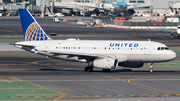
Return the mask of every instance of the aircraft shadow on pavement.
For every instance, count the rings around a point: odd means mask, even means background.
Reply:
[[[40,69],[37,71],[80,71],[84,72],[84,70],[75,70],[71,69],[73,70],[61,69]]]
[[[116,70],[111,70],[109,73],[112,73],[112,72],[131,72],[131,73],[136,73],[136,72],[139,72],[139,73],[142,72],[143,73],[143,72],[146,72],[149,73],[149,70],[116,69]],[[180,73],[180,71],[163,71],[163,70],[154,70],[154,72],[158,72],[161,73],[164,72],[164,73],[168,73],[168,72],[176,72],[176,73],[179,72]],[[97,71],[95,70],[93,72],[104,72],[105,71],[99,70]],[[108,73],[108,72],[107,72]]]
[[[71,69],[73,70],[69,69],[59,69],[45,68],[45,69],[31,70],[28,71],[67,71],[71,72],[76,71],[80,72],[84,72],[86,71],[79,69],[78,71],[77,69],[75,70]],[[111,70],[110,72],[106,72],[107,73],[120,72],[130,72],[134,73],[139,72],[137,73],[143,72],[141,73],[145,72],[149,73],[149,70],[139,70],[125,69],[117,69],[115,70]],[[172,73],[170,72],[179,73],[180,75],[180,71],[169,71],[165,70],[167,71],[159,70],[154,70],[154,73]],[[99,70],[95,70],[92,72],[105,72],[103,71],[101,69]]]

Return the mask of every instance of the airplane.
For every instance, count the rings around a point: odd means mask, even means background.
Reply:
[[[89,66],[85,67],[85,72],[92,72],[93,68],[97,68],[101,69],[106,72],[108,72],[112,69],[116,69],[119,66],[127,67],[132,68],[139,68],[143,67],[144,63],[148,63],[148,64],[150,68],[150,72],[154,72],[152,65],[153,63],[170,61],[176,58],[176,53],[168,49],[168,47],[162,43],[150,41],[120,41],[116,40],[112,41],[106,40],[81,40],[73,38],[70,38],[66,40],[54,40],[49,37],[48,36],[41,27],[38,23],[26,9],[19,9],[20,18],[24,36],[25,41],[15,43],[14,46],[30,52],[48,57],[51,57],[57,59],[87,63],[88,65]]]
[[[173,39],[177,38],[180,34],[180,25],[179,25],[176,30],[177,31],[170,30],[166,30],[156,29],[152,29],[147,26],[149,30],[156,31],[164,32],[168,32],[170,37]]]
[[[120,2],[118,1],[106,1],[104,5],[102,2],[101,6],[102,8],[107,9],[108,7],[109,6],[110,8],[110,11],[113,13],[122,13],[126,12],[127,6],[126,2],[124,1],[126,0],[124,0]],[[108,5],[109,4],[113,6],[111,7]],[[107,6],[107,7],[106,8],[106,6]]]
[[[104,15],[120,14],[120,13],[124,14],[125,13],[127,9],[127,5],[125,1],[126,0],[121,1],[123,2],[115,1],[107,1],[103,3],[81,3],[77,2],[71,3],[70,4],[65,2],[57,3],[56,7],[57,6],[59,6],[63,9],[67,9],[62,11],[70,12],[72,15],[72,13],[75,14],[77,13],[79,15],[83,15],[83,12],[90,15],[95,14],[96,14],[98,17],[100,13],[104,13]],[[84,12],[84,8],[85,6],[86,10]]]

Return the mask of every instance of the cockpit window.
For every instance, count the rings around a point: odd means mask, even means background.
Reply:
[[[158,47],[157,50],[170,50],[166,47]]]
[[[180,27],[176,28],[179,29],[180,29]]]
[[[169,48],[165,47],[165,50],[169,50]]]

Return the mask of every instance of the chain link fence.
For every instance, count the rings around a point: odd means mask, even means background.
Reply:
[[[100,19],[103,21],[101,22],[106,22],[108,24],[112,24],[120,26],[130,26],[128,27],[135,26],[157,26],[161,27],[162,25],[162,27],[171,26],[175,27],[179,25],[180,23],[178,22],[134,22],[122,21],[124,22],[120,21],[115,21],[114,19],[110,18],[80,18],[77,20],[84,21],[82,22],[86,21],[90,21],[90,22],[96,19]]]
[[[179,24],[179,22],[174,23],[176,22],[172,23],[174,22],[125,22],[117,21],[114,23],[118,25],[129,26],[164,26],[162,27],[171,26],[178,26]]]

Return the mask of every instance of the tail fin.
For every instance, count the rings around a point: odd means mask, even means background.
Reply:
[[[28,10],[24,9],[18,9],[19,11],[21,23],[23,31],[25,41],[39,41],[50,40],[50,38],[49,38],[41,27],[29,12]]]

